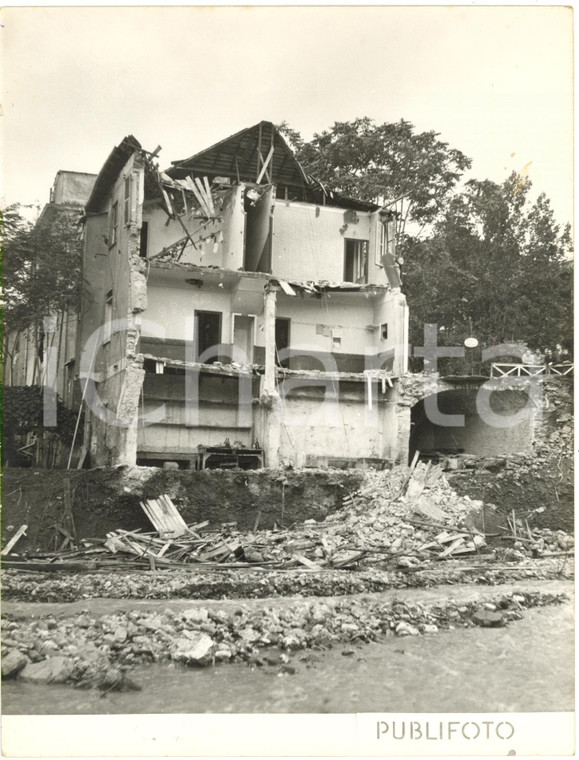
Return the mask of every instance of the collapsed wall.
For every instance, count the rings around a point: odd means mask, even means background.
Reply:
[[[451,484],[456,491],[496,506],[500,515],[508,514],[514,509],[517,514],[532,516],[532,525],[559,530],[574,531],[574,483],[573,379],[565,377],[537,379],[539,392],[533,430],[534,435],[531,449],[497,460],[489,470],[483,464],[471,471],[458,473],[452,477]]]
[[[310,518],[320,520],[341,507],[343,494],[358,489],[364,478],[364,471],[314,470],[289,471],[273,470],[236,471],[232,470],[170,471],[145,467],[128,468],[102,468],[80,471],[18,469],[6,468],[5,473],[2,529],[4,542],[8,541],[22,524],[28,525],[27,535],[19,540],[17,551],[30,551],[37,548],[53,550],[62,544],[64,537],[56,526],[62,525],[65,512],[65,483],[70,480],[73,518],[78,538],[103,537],[110,531],[118,529],[151,531],[152,526],[138,503],[144,499],[153,499],[164,493],[168,493],[189,525],[208,519],[212,528],[219,528],[222,523],[236,522],[240,529],[252,529],[257,523],[260,528],[287,527]]]

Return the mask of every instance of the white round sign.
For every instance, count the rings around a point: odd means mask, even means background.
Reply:
[[[473,337],[469,337],[464,340],[464,345],[469,348],[474,348],[478,346],[478,340]]]

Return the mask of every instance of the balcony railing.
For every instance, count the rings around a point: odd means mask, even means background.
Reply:
[[[491,377],[517,377],[554,376],[574,376],[574,363],[556,364],[533,364],[501,363],[493,363],[491,366]]]

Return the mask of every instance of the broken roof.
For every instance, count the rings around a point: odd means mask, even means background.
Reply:
[[[191,175],[204,175],[210,177],[226,177],[236,182],[270,183],[286,188],[298,198],[308,202],[332,205],[359,210],[375,210],[379,208],[377,204],[350,198],[328,190],[318,181],[306,173],[278,129],[271,122],[262,121],[257,124],[241,131],[186,159],[175,161],[165,173],[176,180]]]
[[[127,135],[120,144],[114,148],[105,162],[98,175],[90,196],[85,206],[85,210],[90,213],[98,213],[104,210],[108,200],[108,196],[118,177],[123,168],[135,150],[141,150],[141,145],[137,139],[131,135]]]
[[[283,137],[271,122],[263,121],[254,126],[244,129],[189,158],[172,162],[172,166],[167,172],[172,178],[182,178],[192,172],[216,176],[226,176],[240,181],[255,182],[259,175],[261,167],[259,156],[266,160],[272,148],[271,165],[271,175],[277,182],[291,187],[306,188],[309,184],[307,176]]]

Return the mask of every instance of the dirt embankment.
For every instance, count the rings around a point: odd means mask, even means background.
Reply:
[[[535,437],[532,454],[509,457],[504,466],[492,472],[482,470],[469,474],[456,474],[449,477],[451,485],[458,493],[497,506],[495,525],[486,525],[487,531],[505,524],[505,517],[514,510],[518,520],[528,518],[531,526],[574,532],[574,488],[573,382],[572,378],[555,378],[542,383],[542,408],[535,431]]]
[[[3,495],[3,542],[7,541],[22,524],[28,524],[28,534],[18,542],[18,552],[55,548],[55,524],[61,523],[65,510],[65,480],[70,478],[73,514],[78,538],[102,537],[109,531],[121,528],[128,530],[141,529],[147,531],[153,528],[138,503],[143,499],[156,498],[164,492],[170,496],[189,525],[208,519],[211,526],[219,527],[222,522],[236,521],[239,529],[252,529],[259,513],[259,528],[287,527],[310,518],[320,520],[341,507],[343,495],[358,489],[364,477],[363,471],[222,471],[166,471],[155,468],[140,467],[81,471],[43,470],[7,468],[4,474]],[[62,541],[62,535],[58,535],[58,546]]]

